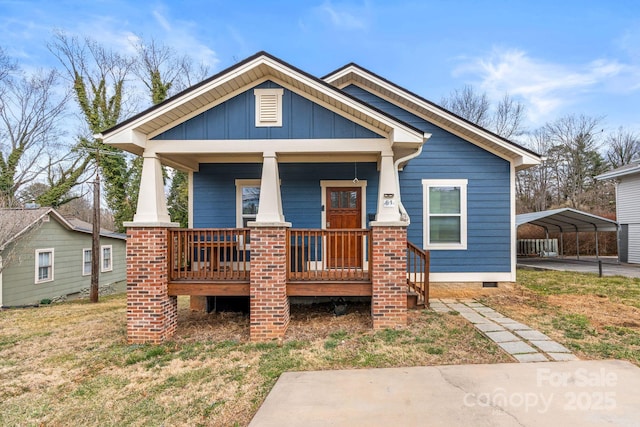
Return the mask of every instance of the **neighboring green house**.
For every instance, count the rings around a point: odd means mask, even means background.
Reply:
[[[73,218],[65,218],[52,208],[39,208],[35,209],[0,209],[0,307],[6,307],[36,304],[43,300],[80,293],[82,289],[90,286],[91,272],[92,224]],[[126,277],[125,255],[126,251],[126,235],[100,229],[100,287],[125,281]]]

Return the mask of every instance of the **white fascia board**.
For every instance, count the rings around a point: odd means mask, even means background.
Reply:
[[[605,180],[617,178],[624,176],[629,175],[640,173],[640,164],[638,166],[621,170],[617,170],[610,171],[600,175],[596,176],[595,179],[600,180]]]
[[[523,161],[522,165],[533,165],[541,163],[539,159],[534,160],[534,156],[526,151],[507,143],[496,136],[482,130],[461,119],[414,96],[393,86],[386,82],[369,74],[354,66],[349,66],[340,72],[330,76],[325,80],[328,82],[334,81],[351,73],[355,74],[364,79],[369,81],[374,84],[425,109],[432,113],[444,118],[456,125],[461,127],[482,137],[511,152],[516,156],[523,159]],[[364,89],[370,89],[359,85],[355,80],[352,83]],[[529,163],[533,160],[536,163]],[[524,159],[528,159],[525,163]]]

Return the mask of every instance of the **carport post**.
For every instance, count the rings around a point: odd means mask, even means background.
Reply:
[[[579,260],[579,234],[578,229],[579,228],[575,227],[576,233],[576,250],[577,260]]]
[[[599,247],[598,234],[598,230],[597,225],[594,225],[595,229],[595,241],[596,249],[595,247],[596,253],[596,259],[599,260]]]

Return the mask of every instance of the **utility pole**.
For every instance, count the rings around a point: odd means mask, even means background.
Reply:
[[[99,297],[99,283],[100,261],[100,182],[99,171],[96,169],[96,176],[93,185],[93,212],[92,245],[91,274],[90,297],[90,301],[97,304]]]

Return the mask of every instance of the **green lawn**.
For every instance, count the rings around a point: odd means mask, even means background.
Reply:
[[[598,277],[598,275],[567,272],[518,270],[518,284],[514,291],[484,297],[482,301],[511,317],[540,330],[570,348],[580,357],[586,359],[618,359],[627,360],[640,366],[640,279],[619,277]]]
[[[242,315],[193,313],[189,311],[187,299],[179,298],[179,327],[175,339],[162,345],[126,345],[125,340],[125,297],[117,296],[102,299],[96,306],[83,302],[66,303],[33,309],[0,311],[0,425],[246,425],[283,371],[478,363],[494,363],[511,361],[497,347],[479,334],[460,316],[453,314],[437,314],[428,310],[411,312],[409,328],[399,330],[386,330],[375,333],[370,328],[370,313],[365,309],[339,317],[316,311],[312,316],[303,310],[295,310],[286,339],[280,343],[248,343],[248,319]]]

